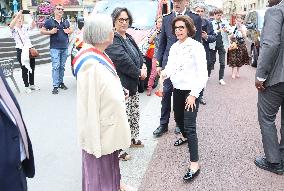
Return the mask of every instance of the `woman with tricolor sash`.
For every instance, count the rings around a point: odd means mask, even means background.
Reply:
[[[131,134],[126,113],[125,98],[124,91],[114,65],[111,60],[104,52],[107,47],[113,42],[114,35],[112,21],[111,17],[103,14],[96,14],[85,19],[85,24],[83,34],[84,45],[74,59],[74,72],[77,79],[77,125],[79,133],[79,140],[82,151],[82,191],[116,191],[121,190],[120,180],[121,178],[119,166],[119,160],[118,156],[119,150],[128,148],[130,145]]]

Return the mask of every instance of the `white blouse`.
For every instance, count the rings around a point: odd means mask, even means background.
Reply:
[[[237,29],[237,26],[234,26],[233,29],[233,33],[234,37],[239,38],[243,38],[242,32]],[[245,32],[247,31],[247,29],[245,25],[241,25],[241,30]]]
[[[16,48],[22,49],[23,48],[23,44],[29,48],[33,47],[33,46],[29,37],[29,32],[31,29],[31,27],[27,25],[24,25],[20,28],[19,28],[15,26],[12,30],[11,28],[12,36],[14,39],[16,44]]]
[[[163,72],[166,76],[166,78],[170,78],[173,84],[174,88],[182,90],[191,90],[190,95],[198,98],[201,91],[206,85],[208,78],[206,55],[205,49],[202,44],[195,40],[189,37],[182,43],[178,41],[172,45],[170,50],[167,64]]]

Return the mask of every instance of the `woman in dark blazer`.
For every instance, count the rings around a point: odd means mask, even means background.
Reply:
[[[131,35],[130,35],[125,31],[132,25],[133,19],[131,14],[127,8],[118,8],[113,11],[112,16],[115,28],[115,33],[114,37],[113,44],[108,47],[105,52],[109,55],[115,66],[119,77],[124,88],[129,91],[129,97],[126,101],[126,110],[131,130],[131,147],[144,147],[143,143],[138,139],[139,133],[139,120],[140,116],[139,107],[139,99],[138,88],[139,78],[145,79],[147,75],[147,69],[144,63],[144,59],[137,45]],[[120,155],[120,159],[124,160],[128,160],[130,157],[125,151]]]

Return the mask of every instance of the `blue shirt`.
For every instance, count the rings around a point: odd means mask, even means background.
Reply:
[[[69,41],[68,34],[67,34],[62,30],[65,29],[66,29],[70,27],[70,23],[67,20],[61,19],[61,22],[59,23],[55,20],[52,18],[45,20],[44,26],[47,30],[51,30],[54,28],[60,29],[57,32],[57,33],[50,35],[50,48],[59,49],[63,49],[68,48]]]

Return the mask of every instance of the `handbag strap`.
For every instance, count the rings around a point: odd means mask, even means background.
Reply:
[[[22,39],[17,29],[16,31],[23,46],[24,46],[23,40]]]

